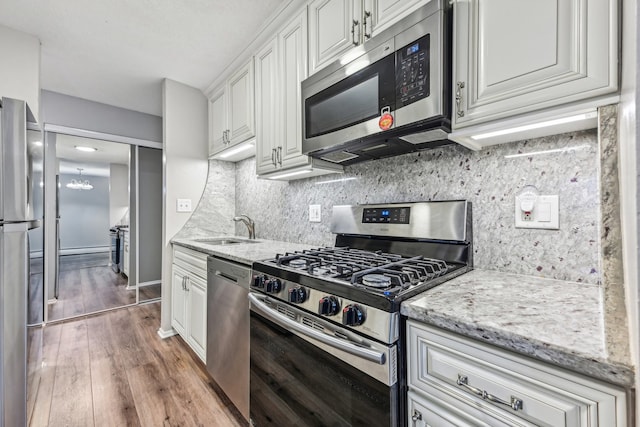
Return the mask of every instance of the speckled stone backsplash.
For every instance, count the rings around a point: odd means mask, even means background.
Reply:
[[[334,235],[329,231],[332,205],[458,199],[471,200],[473,207],[474,262],[478,268],[596,284],[602,279],[599,263],[600,247],[599,220],[598,147],[596,129],[500,145],[474,152],[454,144],[432,150],[386,159],[361,163],[347,167],[344,175],[332,175],[295,181],[289,183],[257,179],[255,175],[255,158],[236,163],[235,214],[245,213],[256,220],[256,237],[317,245],[333,245]],[[538,230],[518,229],[514,228],[514,213],[515,195],[526,185],[535,185],[542,195],[560,195],[560,230]],[[322,222],[308,223],[308,204],[320,204],[322,208]],[[247,231],[236,225],[236,234],[241,235]],[[345,179],[338,182],[324,183],[339,178]]]

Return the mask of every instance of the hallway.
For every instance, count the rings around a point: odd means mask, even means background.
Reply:
[[[216,387],[207,376],[204,366],[177,336],[163,340],[156,334],[160,321],[160,303],[156,302],[121,309],[45,327],[44,337],[42,378],[29,420],[29,425],[33,427],[52,426],[188,426],[241,426],[236,410],[225,398],[220,398],[215,391]]]

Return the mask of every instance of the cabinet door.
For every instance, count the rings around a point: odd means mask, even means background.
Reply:
[[[187,315],[188,319],[187,338],[186,340],[197,355],[206,363],[206,343],[207,339],[206,335],[207,327],[207,293],[206,282],[197,276],[189,275],[187,282]]]
[[[254,69],[253,58],[251,58],[248,63],[234,74],[228,79],[226,88],[227,104],[227,125],[229,144],[231,146],[245,141],[255,136],[254,99]]]
[[[265,173],[275,170],[278,166],[276,155],[278,119],[278,115],[280,95],[278,88],[278,73],[277,42],[275,38],[259,52],[255,55],[256,77],[255,89],[256,93],[256,169],[258,174]]]
[[[361,0],[314,0],[309,5],[309,59],[310,75],[328,64],[359,43],[361,35],[360,18]]]
[[[225,148],[225,141],[224,134],[226,130],[226,119],[225,98],[224,89],[214,95],[209,101],[208,110],[209,108],[209,155],[212,155],[220,151]]]
[[[187,274],[184,270],[174,264],[172,267],[172,298],[171,302],[172,306],[172,316],[171,325],[181,336],[185,337],[186,327],[186,305],[184,285],[185,284],[184,279]]]
[[[280,58],[280,95],[282,99],[282,112],[280,122],[281,129],[277,151],[283,167],[288,167],[309,162],[307,156],[302,155],[302,106],[301,83],[307,76],[307,14],[305,9],[301,14],[294,18],[280,33],[278,37]]]
[[[363,22],[363,33],[366,40],[398,21],[421,6],[427,4],[431,0],[364,0],[364,6],[362,18]]]
[[[618,85],[617,44],[617,0],[542,0],[533,2],[526,0],[469,0],[454,2],[454,80],[453,119],[455,128],[585,99],[615,91]]]

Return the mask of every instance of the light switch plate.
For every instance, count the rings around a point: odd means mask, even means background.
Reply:
[[[321,222],[321,205],[309,205],[309,222]]]
[[[515,197],[515,228],[542,229],[550,229],[555,230],[559,229],[559,195],[538,195],[530,215],[525,215],[521,208],[519,197]]]
[[[177,206],[176,208],[177,212],[191,212],[192,210],[191,203],[191,199],[177,199]]]

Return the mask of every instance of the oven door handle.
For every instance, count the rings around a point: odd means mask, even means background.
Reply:
[[[266,297],[261,298],[249,292],[249,298],[253,308],[257,309],[260,313],[273,322],[290,331],[295,331],[335,348],[344,351],[353,355],[384,366],[386,360],[386,355],[378,351],[356,345],[342,339],[333,337],[316,330],[304,326],[270,309],[263,301]]]

